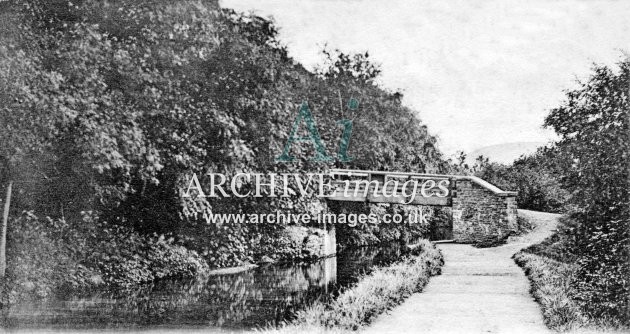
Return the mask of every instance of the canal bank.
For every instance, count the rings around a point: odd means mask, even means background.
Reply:
[[[337,255],[307,263],[289,264],[262,264],[254,268],[231,268],[202,278],[185,280],[163,280],[128,290],[112,291],[105,290],[85,295],[61,296],[42,302],[19,303],[7,309],[0,310],[0,322],[6,330],[114,331],[127,330],[137,331],[174,329],[196,331],[202,328],[207,332],[241,331],[278,324],[293,319],[295,312],[317,301],[325,301],[337,296],[339,291],[354,284],[364,275],[375,269],[398,261],[403,251],[400,244],[394,243],[384,246],[342,250]]]

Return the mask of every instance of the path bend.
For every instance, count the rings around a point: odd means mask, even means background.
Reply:
[[[438,244],[445,257],[445,264],[440,276],[433,277],[423,292],[414,294],[402,304],[376,319],[370,326],[365,329],[365,333],[551,333],[544,324],[540,308],[529,293],[530,285],[522,270],[513,262],[512,255],[527,246],[541,241],[551,234],[556,227],[559,215],[525,210],[519,210],[519,215],[535,221],[537,226],[533,231],[523,236],[511,237],[507,244],[499,247],[481,249],[461,244]]]

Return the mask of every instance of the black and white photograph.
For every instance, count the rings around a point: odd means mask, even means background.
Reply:
[[[0,0],[0,333],[76,333],[443,334],[630,333],[630,0]]]

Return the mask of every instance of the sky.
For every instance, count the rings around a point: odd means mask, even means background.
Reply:
[[[620,60],[624,52],[630,52],[630,0],[484,0],[466,1],[444,0],[436,1],[414,0],[221,0],[221,6],[273,18],[280,29],[279,40],[288,47],[289,55],[310,69],[323,62],[322,47],[348,52],[369,52],[373,61],[381,64],[382,72],[379,83],[385,88],[404,92],[403,103],[416,111],[418,116],[439,139],[439,148],[448,155],[461,150],[468,152],[487,146],[516,142],[547,142],[555,138],[553,131],[542,128],[544,117],[564,100],[564,90],[576,87],[576,82],[587,78],[593,63],[612,66]]]

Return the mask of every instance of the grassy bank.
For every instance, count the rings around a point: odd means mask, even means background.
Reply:
[[[561,246],[562,242],[556,233],[541,243],[534,245],[519,252],[514,255],[514,260],[525,272],[531,283],[531,293],[541,307],[545,323],[550,329],[562,332],[621,332],[625,329],[621,323],[614,319],[603,317],[596,318],[588,315],[582,308],[576,299],[577,290],[575,283],[579,267],[575,264],[575,259]]]
[[[547,257],[523,252],[518,252],[514,257],[516,263],[523,268],[531,283],[531,292],[536,301],[540,304],[542,310],[545,323],[549,328],[560,331],[564,331],[587,325],[587,319],[580,311],[579,307],[571,298],[573,291],[570,283],[576,269],[574,265],[569,264],[554,260]]]
[[[440,252],[430,242],[423,240],[401,261],[390,266],[376,269],[370,274],[364,277],[354,286],[342,292],[335,300],[326,304],[319,302],[299,312],[295,321],[280,328],[264,330],[265,333],[328,332],[340,332],[358,329],[368,324],[379,315],[399,304],[413,293],[421,291],[428,282],[430,277],[439,274],[444,261]]]

